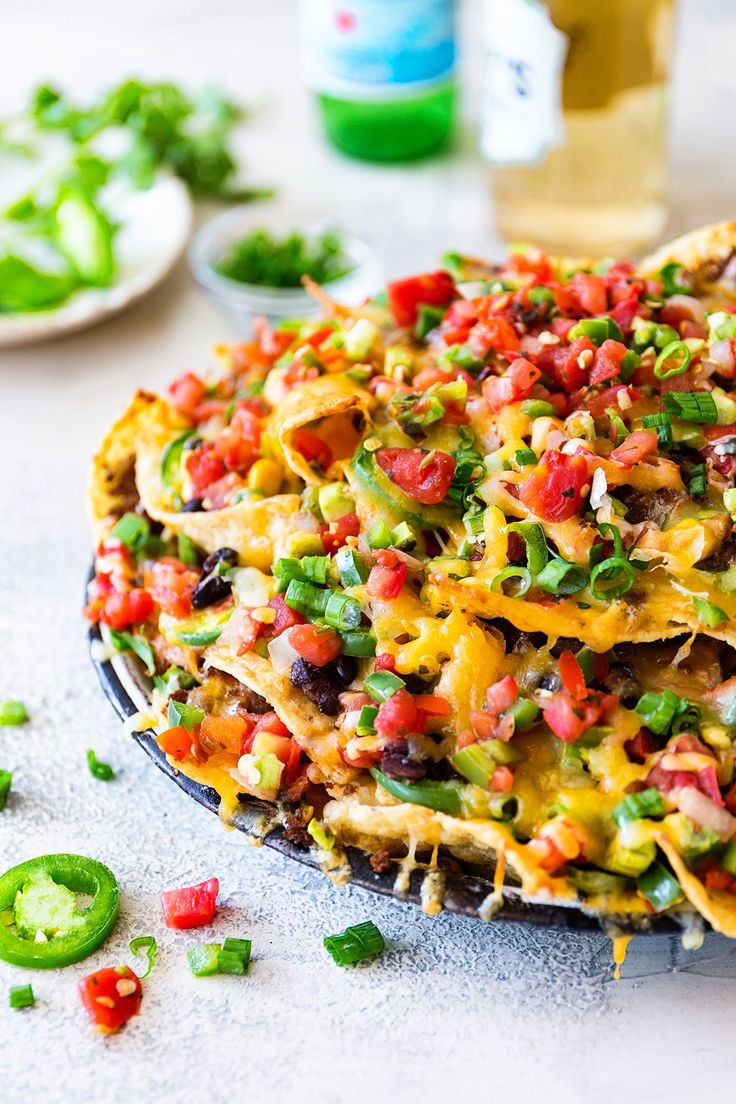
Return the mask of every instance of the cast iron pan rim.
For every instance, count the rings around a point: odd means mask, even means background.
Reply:
[[[503,904],[494,915],[494,919],[559,930],[599,931],[604,924],[595,917],[587,914],[578,907],[525,902],[513,887],[504,887]],[[413,872],[408,893],[398,894],[394,887],[396,872],[395,863],[386,873],[377,873],[371,868],[367,853],[348,846],[346,850],[352,871],[351,884],[367,890],[419,905],[421,885],[425,872],[420,870]],[[447,872],[443,909],[455,914],[477,918],[479,907],[492,890],[492,883],[469,872],[458,874]],[[218,813],[219,797],[213,789],[190,779],[173,767],[159,747],[151,730],[132,734],[134,739],[162,772],[190,797],[213,813]],[[97,657],[95,645],[102,640],[98,625],[93,625],[87,630],[90,655],[103,691],[120,719],[124,721],[139,710],[120,678],[112,662]],[[277,827],[265,836],[263,843],[286,857],[317,870],[320,866],[309,851],[298,848],[285,837],[283,828]],[[654,918],[643,927],[620,924],[616,926],[640,935],[681,932],[681,927],[668,917]],[[253,798],[243,801],[243,820],[236,819],[235,826],[245,832],[270,808]]]

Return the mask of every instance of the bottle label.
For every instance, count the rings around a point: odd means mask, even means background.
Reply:
[[[451,77],[455,63],[455,0],[305,0],[301,0],[300,10],[302,43],[308,83],[313,90],[351,99],[372,99],[391,98],[404,93],[414,93]]]
[[[562,108],[562,75],[568,45],[566,36],[554,26],[546,9],[538,0],[485,0],[485,43],[481,122],[481,148],[487,159],[496,164],[535,164],[549,150],[564,143],[564,124]]]

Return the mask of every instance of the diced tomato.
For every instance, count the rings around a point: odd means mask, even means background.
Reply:
[[[725,806],[728,811],[736,815],[736,783],[733,783],[727,792],[724,799]]]
[[[705,886],[708,893],[729,890],[734,881],[734,877],[727,871],[717,866],[712,866],[706,873],[704,879]]]
[[[396,671],[396,657],[390,653],[387,652],[376,655],[374,662],[374,670],[383,670]]]
[[[291,735],[288,729],[275,712],[271,711],[260,715],[259,714],[253,733],[254,736],[261,732],[269,732],[279,736],[286,737]]]
[[[486,710],[474,710],[469,713],[469,718],[474,734],[467,743],[496,738],[496,735],[499,722],[498,715]]]
[[[640,430],[632,433],[618,446],[610,453],[610,459],[627,467],[630,467],[658,451],[658,438],[656,432],[652,430]]]
[[[207,488],[225,475],[226,469],[221,459],[215,455],[213,446],[211,443],[189,451],[185,461],[185,468],[192,485],[192,492],[194,497],[203,497]]]
[[[241,617],[240,630],[240,638],[237,653],[238,657],[244,655],[251,651],[258,638],[266,626],[261,622],[252,617],[245,612]]]
[[[501,377],[489,377],[482,385],[482,392],[493,412],[496,412],[508,403],[519,401],[528,397],[534,384],[539,380],[541,373],[537,367],[524,357],[514,359],[506,375]]]
[[[242,752],[244,738],[249,734],[249,723],[244,717],[237,715],[231,716],[206,716],[202,721],[199,727],[198,737],[200,745],[208,755],[225,752],[239,756]]]
[[[142,999],[142,987],[139,977],[127,966],[103,968],[82,978],[77,985],[82,1003],[96,1032],[103,1034],[114,1033],[139,1012]]]
[[[564,651],[559,657],[559,669],[562,685],[576,701],[582,701],[587,698],[589,693],[582,670],[578,661],[571,651]]]
[[[491,351],[504,352],[513,352],[518,350],[520,346],[520,339],[512,323],[503,317],[497,316],[490,316],[478,322],[471,330],[467,339],[467,343],[477,360],[483,361]]]
[[[544,720],[559,739],[569,743],[573,743],[580,738],[585,731],[600,720],[602,711],[599,705],[591,702],[576,702],[567,692],[559,692],[553,696],[543,711]]]
[[[169,391],[173,405],[181,412],[187,414],[192,414],[197,406],[202,402],[206,394],[206,387],[202,380],[191,372],[187,372],[173,381],[169,387]]]
[[[338,745],[338,751],[343,761],[349,766],[358,769],[369,769],[381,761],[382,749],[379,747],[372,751],[366,751],[355,754],[349,753],[347,748],[343,748]]]
[[[151,616],[154,606],[153,599],[148,591],[137,588],[127,592],[112,592],[104,597],[99,619],[103,623],[118,631],[129,625],[144,622]]]
[[[528,850],[536,855],[540,867],[549,873],[554,873],[563,867],[568,860],[561,850],[557,847],[553,840],[547,836],[543,836],[530,840],[527,846]]]
[[[417,710],[415,702],[409,692],[402,688],[381,704],[374,722],[377,733],[384,738],[391,738],[408,734],[417,731]]]
[[[433,364],[423,368],[412,378],[412,388],[423,392],[436,383],[443,384],[459,379],[464,380],[470,389],[474,382],[473,377],[465,370],[455,367],[449,371]]]
[[[621,364],[628,351],[624,343],[609,339],[602,343],[595,355],[594,365],[590,374],[590,383],[593,385],[605,382],[620,374]]]
[[[192,753],[193,740],[192,735],[183,725],[178,725],[164,731],[156,737],[159,747],[168,755],[178,760],[182,760]]]
[[[333,522],[323,524],[319,530],[325,554],[330,555],[334,553],[344,546],[349,536],[357,536],[360,531],[360,519],[357,514],[351,513],[345,515]]]
[[[191,612],[191,595],[199,579],[199,572],[195,569],[187,568],[182,562],[171,557],[164,557],[150,565],[147,573],[150,577],[149,589],[153,598],[165,613],[177,618],[187,617]]]
[[[300,428],[295,433],[293,439],[294,448],[306,459],[309,464],[326,471],[332,463],[332,449],[319,437],[309,429]]]
[[[171,929],[182,930],[206,925],[210,923],[215,915],[217,898],[219,891],[219,882],[217,878],[211,878],[197,885],[163,892],[160,896],[164,920],[167,927]]]
[[[375,554],[377,562],[370,572],[366,586],[367,594],[371,597],[386,599],[392,599],[398,597],[407,577],[407,565],[398,559],[392,550],[378,550]]]
[[[289,643],[300,656],[309,663],[315,666],[321,667],[337,658],[341,654],[342,642],[337,633],[331,629],[311,624],[303,624],[291,629],[289,635]]]
[[[283,384],[287,391],[306,382],[319,378],[320,372],[319,368],[315,365],[308,365],[298,358],[295,358],[288,366],[283,377]]]
[[[591,487],[587,460],[580,454],[569,455],[558,451],[551,451],[544,454],[541,460],[519,487],[519,496],[524,505],[537,516],[549,522],[561,522],[569,519],[579,512],[583,503],[585,489]]]
[[[633,739],[626,742],[624,745],[625,750],[630,759],[636,762],[643,763],[649,756],[659,749],[656,739],[653,734],[646,729],[641,729]]]
[[[507,765],[499,765],[490,778],[488,789],[495,792],[509,793],[513,789],[514,777],[512,770]]]
[[[418,309],[421,304],[440,306],[451,303],[458,291],[452,278],[444,269],[433,272],[390,282],[386,289],[389,308],[399,326],[414,326],[418,316]]]
[[[297,336],[297,332],[286,329],[275,330],[268,325],[265,319],[254,321],[253,332],[258,339],[261,351],[274,360],[283,355],[295,340]],[[263,323],[258,326],[256,322]]]
[[[625,394],[632,403],[642,398],[642,393],[629,385],[625,384],[615,384],[609,388],[583,393],[582,405],[591,412],[594,418],[602,417],[608,409],[620,410],[619,401],[619,394]]]
[[[604,314],[608,306],[606,284],[604,277],[581,272],[576,272],[571,281],[571,286],[577,298],[582,310],[592,315]]]
[[[413,700],[417,709],[421,709],[427,716],[442,717],[449,716],[450,712],[450,704],[446,699],[434,694],[421,694],[415,696]]]
[[[245,474],[259,456],[261,432],[260,425],[257,417],[248,409],[240,406],[235,412],[229,426],[223,430],[212,444],[212,455],[221,460],[227,471],[234,471]]]
[[[305,618],[302,614],[286,605],[285,599],[283,593],[278,593],[269,602],[269,606],[276,611],[276,617],[274,622],[269,627],[273,637],[279,636],[283,632],[295,625],[300,625],[305,623]]]
[[[438,504],[444,499],[452,483],[455,471],[455,460],[447,453],[435,450],[426,453],[419,449],[407,448],[384,448],[375,453],[377,463],[393,482],[408,496],[426,505]]]
[[[568,392],[578,389],[587,381],[596,348],[588,337],[580,337],[570,345],[543,345],[535,359],[540,370],[564,390]]]
[[[515,679],[508,675],[492,685],[489,689],[486,696],[486,711],[496,717],[513,706],[518,697],[519,689]]]

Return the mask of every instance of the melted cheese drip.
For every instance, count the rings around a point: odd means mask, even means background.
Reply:
[[[628,947],[633,937],[630,935],[617,935],[611,937],[614,966],[614,971],[613,976],[616,981],[620,980],[621,972],[621,968],[625,960]]]

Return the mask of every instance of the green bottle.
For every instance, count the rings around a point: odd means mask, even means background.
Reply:
[[[317,98],[325,130],[332,144],[349,155],[366,160],[392,162],[416,159],[439,149],[451,134],[455,101],[455,0],[332,0],[301,0],[302,41],[307,79]]]

